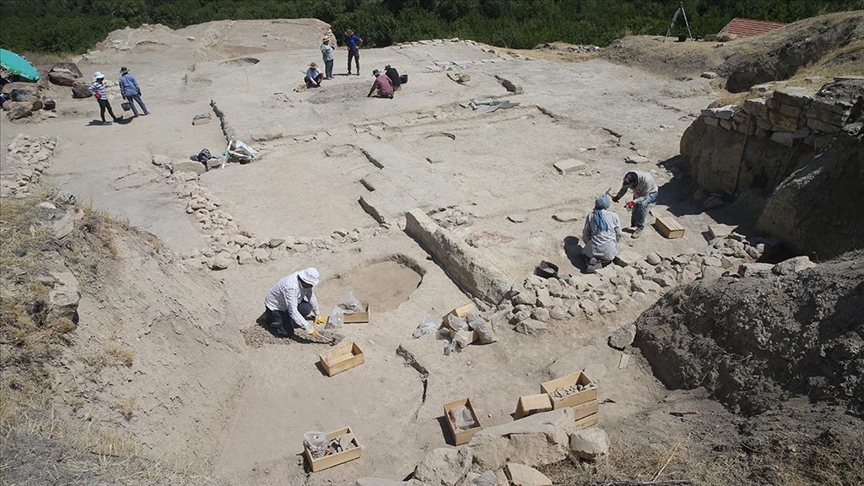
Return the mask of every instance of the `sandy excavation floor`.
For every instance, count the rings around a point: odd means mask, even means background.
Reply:
[[[361,76],[345,76],[345,50],[336,51],[336,78],[319,90],[294,92],[309,61],[319,61],[320,22],[216,22],[179,31],[119,31],[78,65],[87,78],[98,69],[113,79],[124,64],[138,77],[151,115],[108,127],[87,125],[99,115],[95,100],[72,100],[65,89],[57,88],[59,117],[17,126],[0,119],[0,154],[15,134],[56,136],[60,142],[48,172],[51,182],[153,234],[179,255],[205,249],[209,244],[162,171],[150,163],[155,154],[182,161],[205,147],[218,154],[227,143],[218,117],[209,125],[191,126],[192,116],[219,107],[225,132],[261,150],[261,157],[249,165],[234,164],[201,175],[200,184],[210,189],[241,228],[263,238],[330,240],[332,232],[359,229],[364,237],[329,248],[284,253],[276,260],[212,272],[193,259],[179,263],[224,291],[227,312],[219,317],[224,338],[237,345],[232,358],[193,372],[227,380],[208,402],[182,401],[183,412],[155,407],[124,426],[155,456],[171,454],[211,464],[213,476],[237,484],[344,484],[362,475],[404,479],[429,448],[444,447],[442,404],[470,396],[485,426],[509,422],[519,396],[538,392],[540,382],[584,368],[599,382],[601,406],[601,426],[653,409],[668,394],[639,355],[632,356],[628,368],[618,370],[619,354],[604,344],[609,332],[633,320],[650,302],[643,301],[606,316],[554,322],[545,336],[527,336],[500,328],[499,342],[444,357],[445,342],[428,335],[415,341],[410,334],[428,312],[440,316],[470,300],[404,231],[404,212],[412,209],[460,211],[463,222],[450,228],[478,246],[517,282],[544,259],[560,264],[562,273],[578,273],[564,249],[565,238],[578,235],[595,198],[609,188],[618,189],[628,155],[644,154],[650,161],[637,168],[654,171],[662,191],[654,213],[674,213],[688,230],[685,239],[665,240],[652,229],[640,240],[625,239],[624,247],[640,255],[653,250],[673,254],[705,248],[708,217],[697,213],[670,185],[681,134],[701,109],[713,100],[708,80],[674,81],[596,59],[581,63],[559,63],[514,58],[461,42],[364,50]],[[365,350],[365,365],[328,379],[315,365],[326,344],[245,345],[240,333],[256,326],[267,290],[280,276],[311,264],[322,272],[320,299],[325,312],[350,290],[372,305],[373,323],[346,326],[339,332]],[[351,425],[364,447],[362,459],[306,477],[300,458],[302,434],[310,430],[332,430]],[[410,78],[393,100],[366,99],[372,69],[390,63]],[[520,104],[484,115],[465,107],[471,99],[494,97]],[[586,163],[578,172],[560,175],[552,164],[573,157]],[[162,359],[157,354],[136,361],[130,372],[147,372]],[[83,301],[81,322],[112,310]],[[207,300],[193,289],[174,298],[198,304]],[[467,86],[450,81],[446,73],[463,72],[472,76]],[[397,349],[429,373],[426,385]],[[521,86],[522,94],[509,94],[495,75]],[[578,221],[557,222],[553,214],[578,212]],[[200,426],[210,431],[190,439],[183,434]],[[507,220],[511,214],[524,214],[527,221],[517,224]],[[218,399],[220,414],[196,413],[211,409]],[[196,415],[210,423],[189,425]],[[626,225],[630,215],[616,208]]]

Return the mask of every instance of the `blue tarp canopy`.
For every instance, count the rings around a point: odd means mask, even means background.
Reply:
[[[0,49],[0,65],[3,68],[20,77],[34,82],[39,80],[41,76],[35,68],[26,60],[17,54],[4,49]]]

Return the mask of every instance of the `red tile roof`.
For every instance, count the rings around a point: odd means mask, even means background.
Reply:
[[[723,33],[735,34],[741,37],[748,37],[760,35],[784,26],[787,24],[776,22],[762,21],[735,17],[720,31]]]

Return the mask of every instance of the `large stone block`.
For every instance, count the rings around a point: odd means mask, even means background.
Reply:
[[[471,449],[466,446],[458,449],[442,448],[435,449],[428,453],[415,469],[413,478],[427,486],[454,486],[461,485],[471,466],[473,457]]]
[[[744,105],[744,111],[749,114],[755,116],[767,116],[768,112],[768,108],[766,104],[766,100],[762,98],[754,98],[745,100]]]
[[[805,106],[812,101],[813,89],[802,87],[787,87],[775,91],[773,96],[775,100],[783,104],[789,105],[800,108]]]
[[[476,433],[468,445],[473,453],[475,466],[480,472],[500,468],[509,461],[516,462],[530,466],[544,465],[560,461],[566,458],[569,450],[569,434],[576,430],[575,416],[571,407],[548,412],[535,414],[519,420],[488,428]]]
[[[593,427],[574,432],[570,437],[569,445],[572,452],[580,458],[588,460],[594,460],[603,455],[608,454],[609,448],[609,441],[608,436],[603,429]]]

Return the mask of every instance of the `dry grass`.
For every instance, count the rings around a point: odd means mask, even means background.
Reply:
[[[114,345],[110,345],[106,351],[107,354],[114,363],[124,365],[128,367],[132,366],[134,359],[134,350],[129,348],[124,348]]]
[[[817,484],[850,485],[864,484],[864,438],[827,439],[802,437],[795,441],[774,440],[769,448],[757,450],[742,444],[738,447],[719,447],[700,435],[681,438],[665,443],[656,443],[646,446],[638,446],[622,442],[611,446],[609,455],[593,463],[572,460],[539,468],[556,483],[577,486],[637,483],[670,480],[688,480],[695,484],[781,484],[791,486],[801,486]]]

